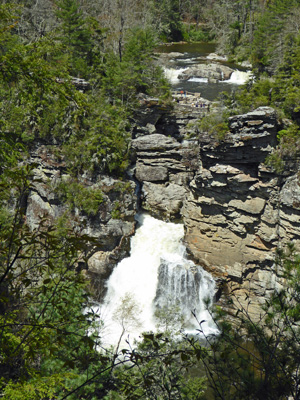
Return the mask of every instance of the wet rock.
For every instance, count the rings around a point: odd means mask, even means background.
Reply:
[[[224,56],[214,53],[210,53],[206,58],[209,60],[225,61],[228,61],[228,57]]]
[[[150,182],[144,182],[142,192],[144,208],[156,215],[160,217],[166,217],[170,218],[179,216],[187,190],[184,187],[176,184],[171,183],[166,185],[159,184],[161,185],[154,184]]]

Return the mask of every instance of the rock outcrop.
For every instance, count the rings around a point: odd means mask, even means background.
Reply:
[[[134,131],[134,138],[132,142],[132,155],[135,166],[135,176],[138,181],[142,183],[141,194],[142,207],[158,217],[172,219],[180,218],[182,206],[188,192],[189,183],[193,177],[195,171],[198,167],[198,142],[194,138],[197,128],[194,124],[200,114],[195,111],[183,111],[178,107],[168,110],[167,113],[158,106],[148,110],[144,109],[144,120],[140,114],[137,118],[139,122]]]
[[[102,174],[92,178],[87,176],[81,177],[82,186],[94,190],[101,190],[103,198],[96,215],[90,215],[76,207],[70,210],[70,205],[65,203],[59,194],[58,188],[60,183],[66,181],[70,178],[66,171],[64,162],[57,160],[50,146],[37,146],[31,155],[30,163],[34,165],[31,189],[28,195],[26,209],[26,220],[29,227],[33,229],[38,227],[42,218],[46,217],[49,224],[53,224],[66,213],[68,213],[68,223],[79,230],[81,234],[90,236],[95,244],[95,250],[85,267],[92,281],[94,288],[97,288],[97,297],[103,291],[105,282],[116,264],[129,253],[129,239],[135,231],[135,222],[134,217],[137,211],[137,198],[135,194],[135,185],[133,181],[124,182]]]
[[[280,219],[279,212],[280,208],[278,196],[281,190],[281,179],[265,167],[264,160],[276,144],[276,116],[274,110],[269,108],[261,108],[251,113],[231,118],[229,122],[230,132],[222,142],[216,144],[208,137],[200,137],[200,152],[201,166],[190,186],[189,196],[186,200],[182,213],[186,229],[186,242],[190,252],[195,259],[228,284],[237,293],[241,294],[247,289],[251,288],[254,301],[252,307],[255,309],[266,293],[274,288],[273,260],[275,248],[280,244],[278,234]]]
[[[177,77],[182,80],[187,80],[191,78],[207,78],[209,82],[215,82],[219,81],[228,80],[234,71],[233,69],[227,66],[220,64],[215,63],[207,64],[198,64],[181,72],[181,74]]]
[[[300,245],[300,189],[297,175],[287,177],[278,175],[264,164],[266,158],[272,151],[276,145],[277,123],[275,111],[267,107],[262,107],[250,113],[233,117],[229,121],[230,131],[222,141],[218,141],[207,135],[202,135],[198,140],[189,138],[192,134],[187,130],[192,124],[195,128],[193,134],[197,135],[195,115],[176,116],[176,110],[169,112],[169,125],[162,124],[163,115],[150,125],[145,124],[145,129],[139,128],[140,135],[133,140],[133,147],[136,159],[136,170],[135,175],[142,185],[142,204],[144,208],[159,216],[171,218],[180,218],[186,227],[185,242],[190,256],[218,279],[224,291],[234,290],[240,304],[245,304],[245,291],[250,290],[251,303],[250,312],[255,315],[266,294],[283,283],[277,273],[274,261],[275,250],[279,246],[285,246],[290,240]]]

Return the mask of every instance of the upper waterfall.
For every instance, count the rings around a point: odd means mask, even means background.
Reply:
[[[201,268],[185,258],[185,246],[181,243],[184,233],[183,225],[163,222],[147,215],[138,215],[138,221],[140,225],[131,241],[131,255],[120,262],[114,270],[107,284],[108,291],[101,309],[101,314],[105,328],[102,334],[104,343],[116,345],[123,331],[129,336],[131,341],[144,331],[156,331],[159,322],[155,315],[164,309],[174,319],[182,321],[185,330],[194,330],[199,327],[191,312],[195,310],[198,319],[207,320],[204,326],[207,333],[215,328],[209,314],[205,309],[204,298],[209,298],[212,302],[215,286],[212,277]]]

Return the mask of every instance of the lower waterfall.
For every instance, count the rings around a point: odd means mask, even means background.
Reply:
[[[172,326],[175,329],[181,325],[185,332],[194,332],[199,326],[192,312],[196,315],[198,320],[206,320],[202,327],[206,333],[215,332],[214,324],[205,306],[206,299],[212,303],[215,287],[214,279],[201,268],[185,258],[185,246],[181,243],[184,233],[183,225],[164,222],[147,215],[142,214],[137,217],[139,224],[135,235],[131,240],[131,252],[130,257],[124,259],[116,266],[107,283],[107,293],[100,311],[104,326],[101,332],[102,340],[105,345],[116,345],[123,333],[123,338],[128,338],[132,344],[141,332],[151,331]]]

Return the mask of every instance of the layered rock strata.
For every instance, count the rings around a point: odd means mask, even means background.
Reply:
[[[170,218],[181,218],[185,226],[185,242],[190,255],[194,259],[217,277],[223,290],[234,291],[239,306],[246,306],[245,294],[250,289],[251,303],[249,311],[254,315],[258,313],[259,305],[264,299],[268,292],[284,283],[277,272],[274,260],[275,251],[278,246],[285,246],[290,240],[300,245],[300,189],[297,175],[288,176],[278,175],[264,164],[265,159],[272,151],[276,145],[277,124],[275,111],[267,107],[262,107],[250,113],[233,117],[229,121],[230,131],[222,142],[206,135],[201,135],[197,141],[188,137],[192,135],[188,130],[192,124],[196,135],[196,116],[189,115],[173,117],[173,122],[161,129],[161,117],[151,124],[151,130],[133,140],[133,147],[136,158],[136,177],[142,184],[142,206],[154,214]]]
[[[216,277],[219,282],[218,298],[225,299],[224,293],[233,292],[238,305],[248,307],[245,295],[250,290],[251,305],[248,309],[252,315],[258,315],[259,305],[270,291],[283,284],[274,262],[275,249],[292,241],[300,248],[300,186],[298,174],[290,170],[278,175],[263,163],[276,145],[277,124],[275,112],[272,108],[260,108],[250,113],[233,117],[229,121],[230,132],[221,141],[207,135],[199,136],[198,123],[203,116],[196,108],[185,109],[181,107],[165,108],[156,103],[142,106],[138,111],[133,125],[132,156],[133,175],[140,189],[140,200],[142,208],[161,218],[184,221],[185,229],[185,242],[190,256]],[[81,183],[92,189],[101,189],[104,198],[95,216],[88,215],[75,207],[73,211],[73,218],[82,231],[97,241],[98,245],[87,266],[89,275],[101,292],[104,288],[105,281],[118,261],[127,255],[129,250],[129,239],[135,229],[134,215],[137,211],[134,181],[124,183],[103,174],[96,177],[81,176]],[[41,218],[46,217],[54,222],[70,209],[59,196],[56,189],[60,183],[69,178],[63,161],[58,161],[48,146],[37,146],[29,161],[34,165],[32,186],[27,198],[26,215],[28,225],[33,229],[39,225]]]
[[[142,114],[137,117],[138,122],[134,131],[134,138],[132,142],[132,156],[135,167],[135,177],[142,184],[141,195],[142,207],[158,217],[172,219],[181,218],[181,211],[184,201],[187,196],[189,184],[198,168],[199,159],[198,142],[195,138],[197,129],[196,122],[201,114],[195,110],[184,111],[178,107],[173,110],[165,111],[158,106],[151,109],[144,109]]]

